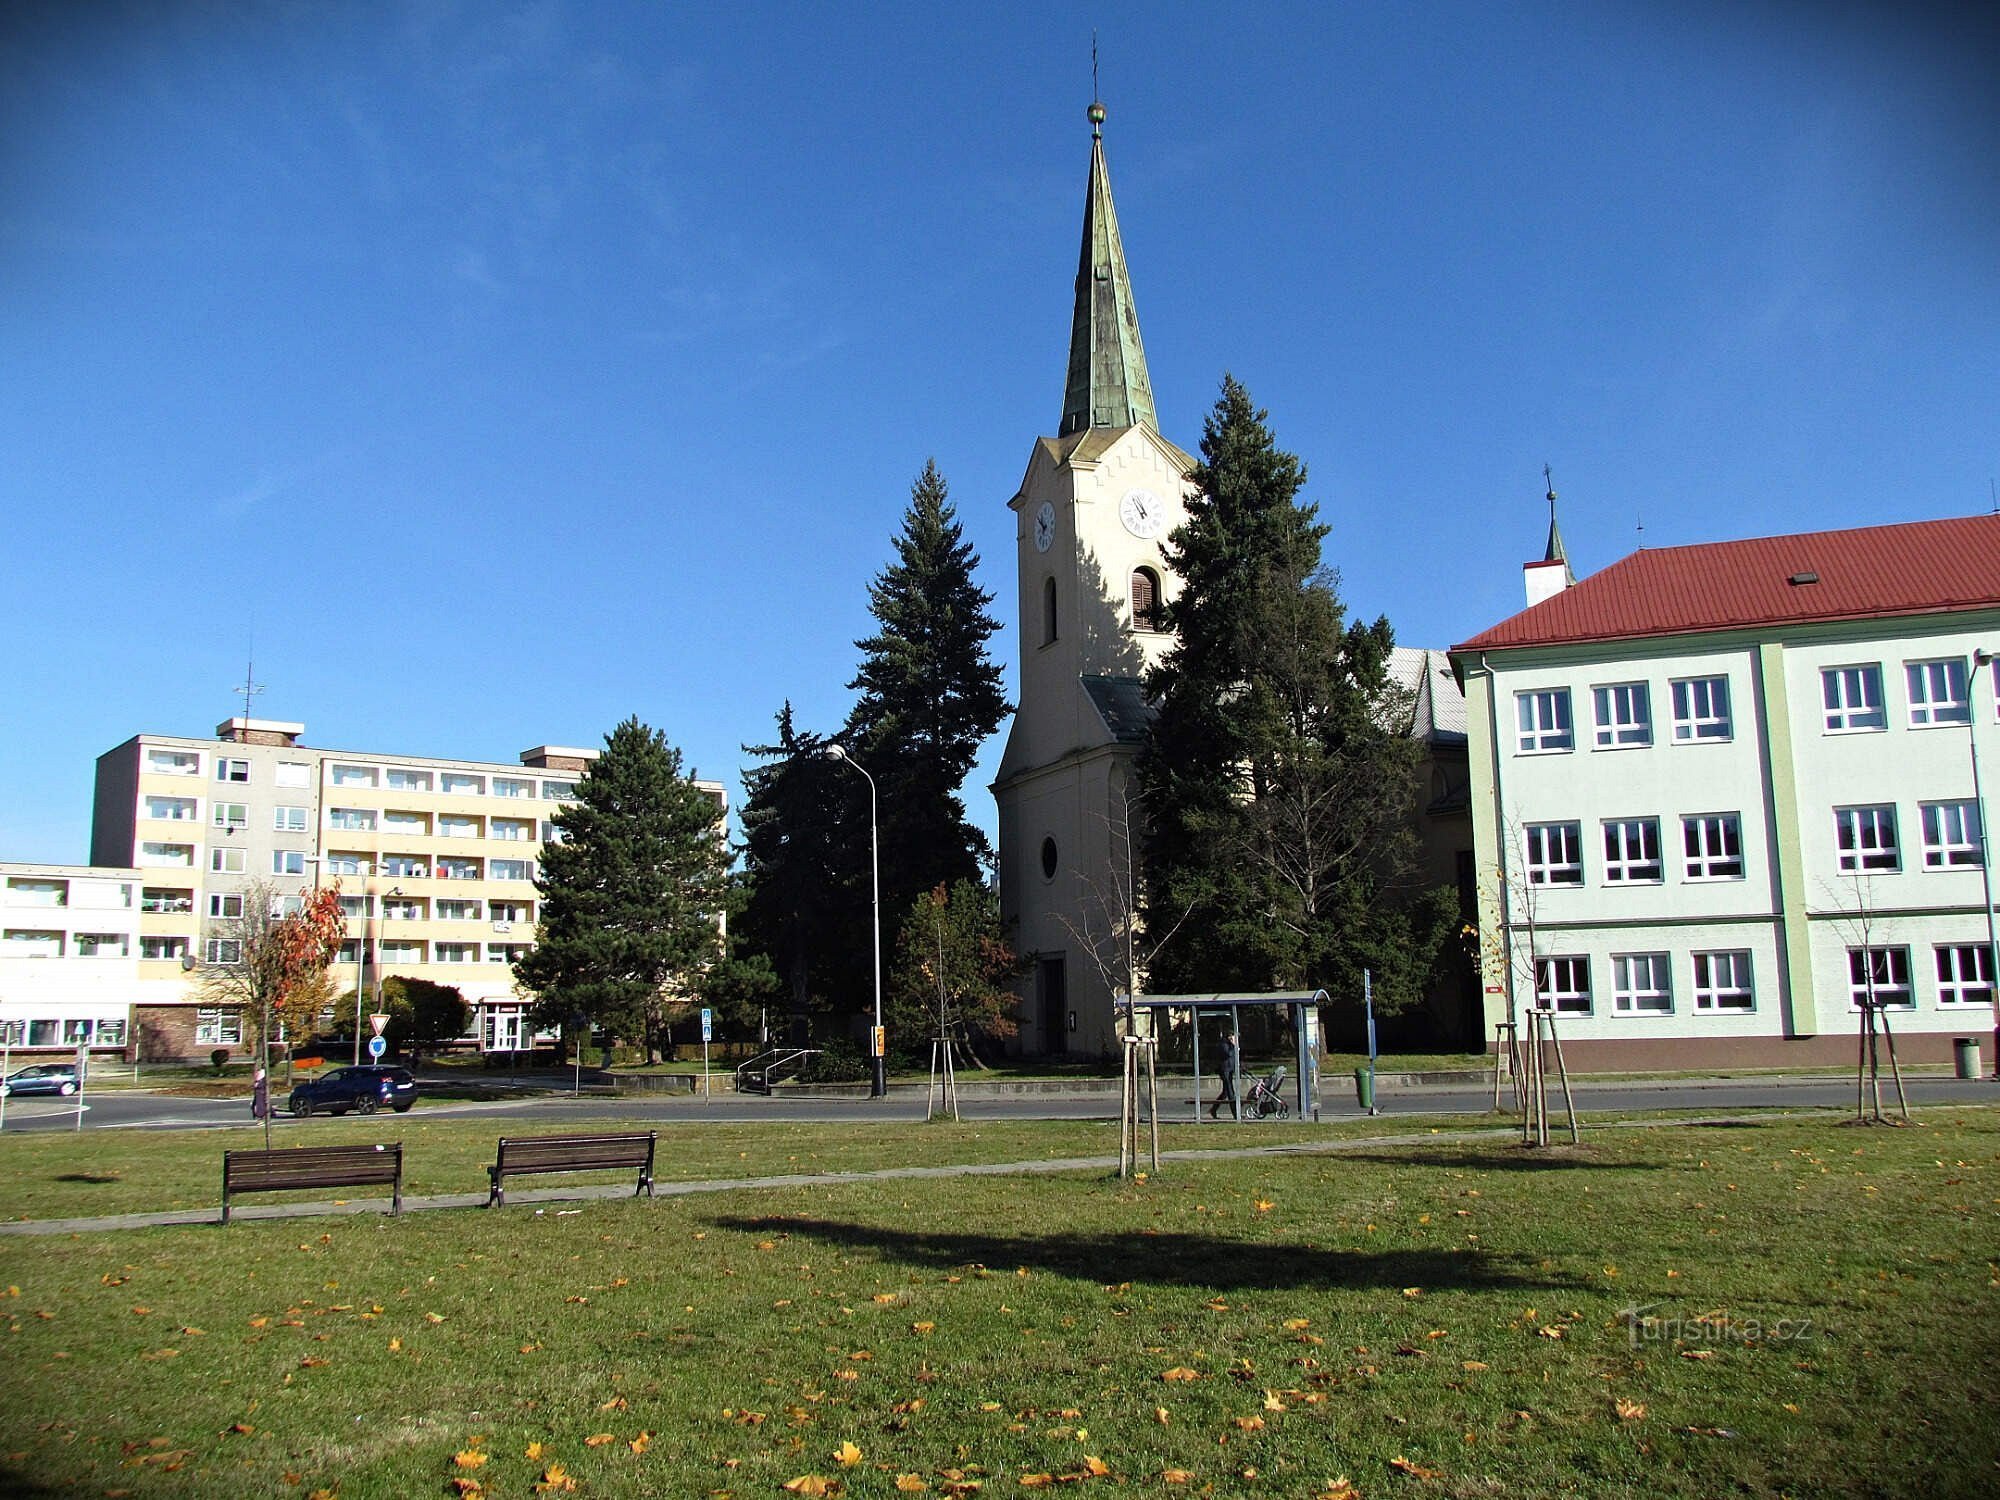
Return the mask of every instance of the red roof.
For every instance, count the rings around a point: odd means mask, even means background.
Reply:
[[[1811,622],[1921,615],[2000,605],[2000,513],[1968,517],[1638,551],[1451,649],[1458,651],[1597,641]]]

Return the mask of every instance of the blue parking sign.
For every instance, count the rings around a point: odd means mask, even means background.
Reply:
[[[704,1007],[701,1012],[701,1035],[704,1043],[710,1042],[712,1038],[712,1008]]]

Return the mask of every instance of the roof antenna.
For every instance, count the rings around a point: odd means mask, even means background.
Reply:
[[[254,636],[247,661],[245,679],[241,686],[232,690],[233,693],[240,693],[244,698],[243,716],[246,721],[251,717],[251,701],[254,696],[262,694],[265,690],[263,686],[254,682]]]
[[[1636,521],[1636,526],[1638,538],[1638,550],[1645,550],[1643,514],[1638,514]]]
[[[1099,91],[1097,35],[1093,28],[1092,41],[1092,59],[1093,99],[1087,111],[1087,115],[1092,125],[1093,140],[1101,140],[1105,112]]]
[[[1990,475],[1989,480],[1989,491],[1992,498],[1992,512],[2000,515],[2000,489],[1996,489],[1995,480]]]

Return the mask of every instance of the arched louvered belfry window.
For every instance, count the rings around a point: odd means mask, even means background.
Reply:
[[[1158,574],[1150,568],[1140,567],[1132,572],[1130,585],[1133,627],[1140,631],[1158,631],[1162,629],[1160,610],[1160,582]]]
[[[1058,638],[1057,615],[1057,591],[1055,579],[1051,576],[1045,579],[1043,590],[1043,605],[1044,645],[1055,642]]]

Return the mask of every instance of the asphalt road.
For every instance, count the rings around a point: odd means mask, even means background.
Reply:
[[[525,1130],[607,1119],[683,1124],[774,1121],[826,1123],[863,1120],[921,1121],[926,1116],[922,1094],[894,1092],[888,1100],[777,1098],[719,1095],[711,1102],[688,1098],[531,1096],[490,1102],[421,1101],[417,1113],[508,1121]],[[1575,1088],[1579,1111],[1693,1109],[1727,1112],[1771,1108],[1852,1108],[1856,1091],[1851,1079],[1589,1083]],[[109,1090],[85,1095],[82,1129],[258,1129],[245,1100],[209,1100]],[[1119,1099],[1108,1093],[1083,1097],[1019,1096],[962,1100],[961,1115],[969,1119],[1116,1119]],[[1417,1088],[1383,1092],[1378,1098],[1382,1115],[1484,1113],[1492,1103],[1489,1089]],[[1927,1076],[1907,1080],[1911,1106],[2000,1103],[2000,1083]],[[72,1131],[78,1127],[74,1100],[14,1099],[6,1101],[5,1132]],[[1351,1089],[1329,1090],[1323,1095],[1322,1119],[1360,1118]],[[1184,1090],[1169,1090],[1162,1097],[1162,1119],[1168,1122],[1193,1118],[1194,1106]],[[281,1110],[274,1118],[274,1133],[302,1142],[318,1121],[295,1121]]]

